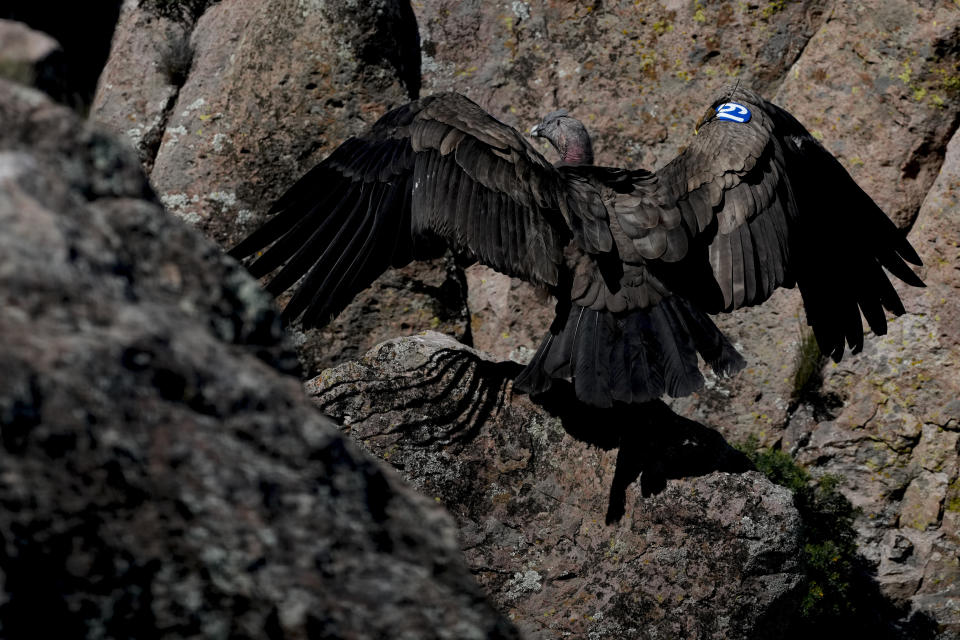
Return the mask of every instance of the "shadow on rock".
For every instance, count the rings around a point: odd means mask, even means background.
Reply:
[[[646,497],[660,493],[666,486],[667,479],[700,476],[716,471],[739,473],[754,468],[746,455],[729,445],[719,433],[701,424],[678,415],[660,400],[637,405],[618,404],[608,410],[591,407],[576,400],[572,386],[568,383],[555,384],[550,391],[534,398],[535,402],[560,419],[566,432],[575,438],[604,449],[619,448],[606,517],[607,524],[618,521],[625,514],[626,488],[639,479],[641,494]]]
[[[429,333],[383,342],[358,361],[329,370],[306,386],[319,407],[343,422],[349,435],[400,470],[416,487],[447,507],[458,520],[463,546],[475,575],[501,609],[531,638],[553,638],[559,627],[576,636],[637,637],[627,630],[665,623],[676,637],[713,637],[802,638],[864,629],[877,638],[934,638],[931,620],[898,607],[881,593],[868,563],[857,553],[853,508],[830,478],[813,478],[782,450],[738,451],[713,429],[675,414],[663,401],[600,410],[578,402],[570,384],[557,383],[550,392],[531,398],[511,392],[511,381],[522,368],[513,362],[497,362],[441,334]],[[589,620],[594,611],[603,611],[604,621]],[[724,611],[724,620],[714,619],[710,611]],[[608,585],[598,595],[595,584]]]
[[[471,349],[441,348],[430,354],[423,363],[398,375],[383,377],[375,372],[369,377],[344,379],[325,386],[324,395],[316,404],[323,411],[338,406],[351,405],[361,399],[360,411],[350,415],[351,422],[364,421],[375,415],[390,412],[400,412],[407,418],[396,423],[389,432],[402,432],[419,446],[468,442],[477,436],[482,426],[502,407],[507,396],[508,383],[522,370],[522,366],[511,361],[495,362],[485,359]],[[393,351],[388,348],[389,353],[378,353],[378,360],[385,361]]]
[[[416,445],[466,443],[479,435],[482,426],[504,408],[512,379],[522,370],[522,365],[509,361],[495,362],[468,348],[437,348],[420,364],[397,375],[384,376],[376,370],[397,354],[393,347],[378,353],[371,374],[328,383],[317,405],[337,416],[343,414],[334,407],[349,405],[356,407],[348,416],[351,423],[363,422],[378,414],[402,415],[385,433],[402,433]],[[605,450],[618,449],[616,468],[610,487],[606,524],[618,522],[625,513],[627,487],[639,480],[642,496],[658,495],[665,487],[667,479],[700,476],[716,471],[743,472],[754,468],[746,456],[728,444],[718,432],[678,415],[660,400],[639,405],[617,405],[606,410],[592,407],[577,400],[571,384],[558,381],[550,391],[531,400],[560,422],[569,436]]]
[[[351,374],[336,382],[324,381],[324,392],[317,402],[320,409],[358,424],[378,415],[404,416],[391,421],[391,427],[378,435],[403,433],[415,445],[466,443],[479,435],[482,426],[497,415],[508,400],[510,383],[524,367],[511,361],[494,362],[463,346],[439,348],[425,357],[422,363],[404,361],[411,353],[401,353],[404,343],[396,342],[377,350],[367,375],[357,377],[356,367],[347,369]],[[532,402],[558,421],[569,436],[605,451],[618,449],[605,520],[607,524],[618,522],[625,514],[627,488],[639,480],[639,489],[644,497],[660,494],[668,480],[705,475],[717,471],[740,473],[754,468],[746,455],[731,446],[717,431],[678,415],[660,400],[632,406],[621,404],[603,410],[577,401],[572,384],[557,380],[549,392],[533,397]],[[384,372],[391,358],[399,358],[401,371]],[[344,415],[343,406],[354,406],[353,412]]]
[[[758,448],[754,439],[744,445],[750,463],[774,483],[790,490],[802,521],[800,562],[804,573],[798,619],[784,638],[788,640],[821,636],[832,637],[852,637],[867,636],[872,638],[926,640],[937,637],[937,623],[922,611],[912,612],[908,603],[894,601],[883,593],[876,578],[876,568],[859,551],[854,523],[861,514],[839,489],[841,479],[829,474],[813,476],[787,453],[775,448]]]

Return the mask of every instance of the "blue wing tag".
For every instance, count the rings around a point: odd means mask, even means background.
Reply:
[[[729,102],[719,105],[716,109],[718,119],[723,119],[741,123],[747,123],[751,118],[751,113],[749,109],[738,103]]]

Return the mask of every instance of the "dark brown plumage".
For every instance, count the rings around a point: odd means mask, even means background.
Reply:
[[[582,125],[562,112],[552,113],[532,131],[551,140],[562,156],[555,168],[515,130],[493,118],[468,98],[452,93],[430,96],[390,111],[361,136],[349,139],[289,189],[272,209],[274,216],[230,252],[239,259],[269,247],[249,268],[259,277],[280,268],[267,287],[275,295],[302,281],[283,313],[308,325],[324,324],[388,267],[422,257],[441,240],[454,251],[549,289],[557,298],[557,316],[532,361],[516,381],[515,388],[535,393],[548,389],[553,379],[572,379],[579,399],[598,406],[688,394],[704,384],[697,363],[697,353],[719,374],[732,374],[745,363],[707,315],[762,303],[777,287],[799,285],[808,318],[822,351],[839,361],[847,343],[856,353],[863,345],[862,313],[875,334],[886,333],[885,309],[899,315],[905,311],[883,268],[915,287],[924,285],[904,261],[921,264],[910,243],[838,163],[790,114],[749,91],[738,87],[716,100],[701,120],[698,134],[681,154],[657,172],[593,166],[589,137]],[[749,111],[745,119],[722,113],[734,108]]]

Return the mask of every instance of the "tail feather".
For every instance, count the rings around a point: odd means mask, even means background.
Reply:
[[[612,354],[609,336],[610,325],[609,318],[602,318],[600,313],[590,313],[581,324],[581,328],[578,338],[574,344],[576,363],[572,371],[577,397],[590,398],[590,403],[599,406],[612,406],[610,361]]]
[[[744,360],[708,317],[683,298],[671,296],[652,307],[623,314],[574,306],[569,311],[565,322],[558,322],[544,340],[528,366],[515,381],[514,389],[535,395],[551,388],[553,378],[572,380],[578,399],[597,407],[610,407],[614,401],[637,403],[655,399],[665,394],[675,397],[686,395],[702,387],[704,382],[697,363],[697,352],[720,374],[732,374],[744,366]]]
[[[727,376],[732,375],[743,369],[746,363],[742,357],[719,330],[709,316],[701,312],[686,299],[674,296],[673,300],[676,305],[681,307],[686,329],[690,334],[698,352],[705,361],[717,374]]]
[[[645,313],[638,313],[631,319],[632,327],[624,336],[624,345],[625,357],[629,363],[630,379],[630,389],[626,395],[617,399],[629,403],[634,396],[641,397],[657,397],[663,393],[664,383],[662,360],[658,352],[659,344],[653,337],[649,315]]]
[[[552,347],[545,352],[543,357],[544,361],[542,367],[548,377],[561,378],[572,378],[571,362],[575,341],[579,334],[580,324],[585,313],[590,310],[580,307],[573,307],[564,325],[564,330],[555,336],[548,334],[547,338],[552,340]]]
[[[682,318],[673,312],[673,304],[661,304],[654,307],[651,311],[653,322],[665,359],[665,389],[671,397],[679,397],[690,394],[704,383],[697,364],[696,350],[689,332],[684,325]]]

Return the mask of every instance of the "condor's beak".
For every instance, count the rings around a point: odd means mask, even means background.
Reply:
[[[708,108],[697,122],[694,128],[694,135],[697,135],[702,126],[708,122],[715,117],[716,113],[714,109]]]
[[[529,131],[530,136],[539,137],[541,134],[541,127],[542,123],[541,123],[534,125]]]

